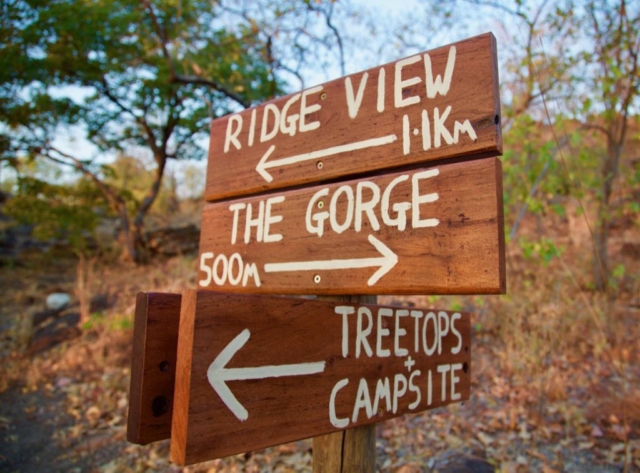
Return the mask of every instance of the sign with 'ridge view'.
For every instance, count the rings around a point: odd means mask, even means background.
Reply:
[[[335,80],[216,120],[212,123],[205,199],[211,201],[269,190],[448,158],[460,157],[469,158],[501,154],[502,146],[497,64],[495,39],[491,33],[473,38]]]

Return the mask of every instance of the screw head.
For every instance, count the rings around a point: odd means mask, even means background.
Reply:
[[[317,204],[318,208],[322,209],[324,207],[324,203],[323,201],[319,201]]]
[[[316,165],[316,166],[318,170],[322,170],[324,166],[322,161],[318,161]]]
[[[327,94],[326,93],[322,93],[320,96],[321,100],[325,100],[327,96]]]
[[[314,277],[314,281],[317,285],[318,284],[321,282],[321,276],[319,275],[315,275]]]

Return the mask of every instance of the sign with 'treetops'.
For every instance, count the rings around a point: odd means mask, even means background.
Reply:
[[[299,299],[224,294],[207,291],[187,291],[183,294],[177,360],[176,383],[170,456],[176,463],[187,464],[257,449],[421,411],[468,399],[470,390],[470,317],[465,313]]]

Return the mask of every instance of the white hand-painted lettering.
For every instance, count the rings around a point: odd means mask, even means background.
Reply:
[[[271,232],[273,225],[282,221],[284,217],[281,215],[272,215],[272,209],[273,205],[283,203],[285,200],[285,196],[277,196],[266,199],[266,207],[264,225],[264,243],[277,242],[283,240],[283,235],[275,233],[273,235]]]
[[[377,110],[380,114],[385,110],[385,78],[386,74],[384,68],[380,68],[378,76],[378,85],[377,106]]]
[[[406,335],[407,333],[406,329],[401,327],[400,324],[401,318],[409,315],[409,311],[404,309],[395,311],[395,320],[394,343],[394,355],[399,357],[408,355],[408,350],[400,346],[400,338]]]
[[[351,420],[354,424],[357,422],[360,408],[364,408],[368,420],[373,416],[373,407],[371,403],[368,386],[365,378],[361,378],[359,384]]]
[[[247,244],[251,241],[252,233],[252,229],[255,228],[255,241],[269,243],[281,241],[284,235],[272,233],[272,226],[283,221],[283,215],[273,215],[273,206],[285,202],[285,196],[280,195],[261,200],[257,204],[257,216],[253,217],[254,209],[254,205],[250,203],[237,202],[230,205],[229,209],[233,214],[231,237],[231,244],[236,244],[239,229],[242,221],[244,224],[244,243]],[[243,214],[243,220],[239,217]]]
[[[349,418],[338,418],[336,412],[335,404],[338,391],[344,387],[349,383],[349,379],[343,379],[338,381],[332,390],[330,397],[329,406],[329,416],[331,424],[337,428],[344,428],[348,426],[349,422]]]
[[[356,192],[355,213],[355,221],[354,228],[356,232],[360,232],[362,228],[363,214],[366,214],[372,230],[377,231],[380,229],[380,225],[374,211],[375,206],[380,202],[380,188],[376,185],[368,181],[362,181],[357,184]],[[363,198],[363,192],[366,187],[371,193],[371,199],[366,202]]]
[[[414,410],[420,404],[421,398],[421,391],[419,387],[415,383],[415,378],[421,375],[421,370],[416,370],[411,373],[409,380],[409,391],[415,393],[416,397],[415,400],[407,407],[411,410]]]
[[[382,349],[382,344],[383,338],[390,334],[390,330],[386,327],[388,326],[388,322],[383,319],[383,317],[389,317],[393,316],[393,310],[386,308],[380,308],[378,311],[377,326],[376,349],[376,355],[379,357],[390,357],[390,349]]]
[[[333,195],[330,202],[330,211],[329,215],[331,227],[336,233],[340,234],[347,230],[351,225],[353,217],[354,205],[354,196],[352,188],[346,184],[338,188]],[[341,194],[344,194],[346,198],[347,210],[345,213],[345,219],[343,223],[338,223],[337,218],[338,210],[338,204]]]
[[[351,119],[356,118],[362,102],[367,81],[369,73],[365,72],[362,77],[358,89],[357,93],[354,97],[354,92],[351,77],[347,77],[345,80],[346,102],[347,100],[348,112]]]
[[[241,285],[245,288],[251,279],[256,287],[261,287],[261,282],[257,267],[255,263],[244,263],[242,257],[239,253],[235,253],[228,259],[225,254],[219,253],[216,258],[213,252],[205,252],[200,255],[200,271],[204,273],[205,277],[199,280],[200,287],[207,287],[212,284],[222,286],[228,283],[233,286]],[[208,262],[213,259],[213,263]]]
[[[422,81],[420,77],[411,77],[413,78],[403,80],[402,75],[402,71],[404,67],[414,64],[420,61],[420,56],[413,56],[401,60],[395,63],[394,99],[395,108],[400,108],[419,103],[420,101],[420,96],[415,95],[407,97],[404,97],[404,89],[413,85],[417,84]]]
[[[450,325],[452,333],[455,335],[458,340],[458,344],[450,349],[452,354],[457,354],[461,351],[462,345],[462,337],[459,331],[456,329],[455,324],[456,320],[458,320],[462,317],[460,313],[454,313],[451,317],[451,325]]]
[[[366,307],[361,307],[358,309],[357,328],[357,333],[355,343],[355,357],[359,359],[362,347],[369,358],[373,356],[373,352],[367,338],[371,333],[373,329],[373,319],[371,311]],[[366,328],[363,327],[364,316],[366,316],[367,322]]]
[[[403,117],[403,154],[408,155],[410,151],[410,145],[411,143],[409,118],[406,114]]]
[[[302,94],[296,94],[291,97],[284,105],[280,119],[280,129],[283,134],[287,134],[290,136],[295,136],[297,128],[296,126],[299,118],[299,114],[293,114],[289,115],[289,109],[293,104],[299,100]]]
[[[349,339],[348,324],[348,315],[355,313],[355,308],[352,306],[336,306],[334,310],[336,314],[342,314],[342,329],[343,327],[342,336],[342,356],[346,358],[348,355],[348,343]]]
[[[412,228],[424,228],[437,226],[439,224],[439,220],[435,218],[421,219],[420,216],[420,204],[435,202],[439,198],[438,193],[432,193],[421,195],[419,183],[420,180],[428,179],[439,175],[439,170],[436,168],[416,173],[412,175]]]
[[[240,115],[235,114],[230,116],[227,125],[224,147],[224,152],[226,153],[229,151],[230,145],[232,142],[236,149],[241,150],[241,144],[238,138],[242,128],[242,123],[243,121]]]
[[[426,80],[425,82],[426,90],[426,94],[428,98],[435,98],[438,93],[445,97],[449,90],[455,65],[456,57],[456,46],[450,46],[446,67],[443,80],[440,75],[437,75],[434,80],[430,55],[425,53],[424,58]]]
[[[317,94],[323,90],[323,86],[316,86],[316,87],[306,90],[302,94],[302,98],[300,110],[300,122],[299,126],[300,132],[305,132],[314,130],[320,128],[320,123],[318,120],[308,123],[306,121],[307,116],[321,109],[321,105],[318,103],[311,105],[307,105],[307,99],[309,95],[313,94]]]
[[[462,397],[459,387],[464,367],[462,363],[439,363],[423,372],[421,355],[431,356],[443,354],[446,339],[453,355],[459,353],[462,347],[462,336],[455,323],[463,318],[459,312],[454,313],[414,310],[399,308],[378,307],[374,314],[370,308],[365,306],[341,305],[334,307],[334,312],[341,318],[341,348],[343,359],[354,355],[356,359],[364,357],[384,359],[389,357],[404,358],[405,371],[375,379],[361,378],[357,379],[357,391],[349,403],[352,407],[350,417],[338,418],[336,412],[336,399],[341,389],[349,384],[349,379],[341,379],[332,389],[329,402],[329,419],[333,426],[344,428],[386,413],[399,413],[403,407],[411,411],[423,406],[427,407],[433,405],[433,371],[440,374],[440,397],[437,402],[459,401]],[[343,398],[339,405],[344,405],[347,400]],[[414,330],[414,336],[410,337],[409,331]],[[406,346],[402,341],[406,337]]]
[[[254,108],[251,113],[250,125],[249,130],[248,137],[248,141],[247,143],[248,147],[252,147],[254,142],[255,136],[255,126],[256,122],[257,110],[258,109]],[[227,152],[226,148],[224,152]]]
[[[278,133],[281,121],[280,116],[280,112],[277,106],[271,103],[267,103],[263,110],[262,124],[260,138],[261,143],[269,141],[274,138]],[[272,129],[268,132],[269,124],[269,115],[273,116],[272,125]]]
[[[374,210],[379,206],[382,221],[389,227],[396,227],[401,231],[405,231],[407,219],[406,214],[412,208],[412,217],[411,224],[412,228],[423,228],[437,226],[440,220],[434,218],[424,219],[420,217],[420,205],[438,201],[438,194],[433,192],[421,194],[420,187],[421,181],[440,175],[437,168],[411,174],[411,200],[407,202],[398,202],[393,204],[392,209],[397,215],[394,219],[388,214],[393,191],[396,186],[409,179],[409,175],[401,175],[393,179],[387,186],[380,197],[380,187],[375,182],[367,181],[360,181],[356,186],[356,197],[354,203],[354,193],[349,185],[342,185],[330,195],[330,188],[323,188],[317,191],[310,199],[306,209],[305,222],[307,231],[320,237],[324,234],[327,220],[332,231],[339,234],[345,232],[355,220],[354,229],[357,233],[363,228],[363,218],[365,214],[372,229],[377,230],[381,227]],[[363,197],[363,191],[366,187],[372,194],[371,200],[365,201]],[[321,199],[330,196],[328,210],[318,210],[327,207]],[[342,217],[343,221],[338,222],[338,214]],[[346,202],[340,209],[339,202]]]

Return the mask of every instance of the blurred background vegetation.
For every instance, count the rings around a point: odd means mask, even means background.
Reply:
[[[491,30],[498,38],[502,105],[505,231],[507,238],[508,294],[500,297],[454,297],[386,298],[387,303],[416,303],[474,312],[478,349],[474,354],[477,397],[496,409],[496,431],[519,432],[518,442],[530,442],[521,430],[532,431],[534,440],[565,443],[589,460],[625,469],[640,468],[640,376],[638,340],[640,320],[640,2],[624,0],[453,0],[396,2],[343,0],[5,0],[0,6],[0,277],[3,283],[2,314],[4,372],[0,388],[10,393],[13,386],[40,387],[85,375],[91,384],[107,365],[122,366],[112,388],[119,396],[92,401],[102,414],[95,418],[79,406],[80,437],[105,423],[121,429],[125,410],[116,399],[127,390],[127,358],[105,348],[120,343],[126,353],[136,290],[178,291],[195,285],[195,260],[210,120],[321,82]],[[55,291],[69,292],[80,310],[79,332],[54,340],[58,351],[48,353],[53,342],[36,344],[44,296]],[[515,452],[490,439],[486,421],[480,433],[454,413],[453,425],[468,428],[474,441],[495,466],[560,469],[566,461]],[[417,459],[452,446],[446,442],[406,447]],[[408,457],[384,451],[390,469],[412,464]],[[541,427],[558,424],[563,428],[547,434]],[[235,460],[219,467],[239,467]],[[95,353],[88,360],[82,349]]]

